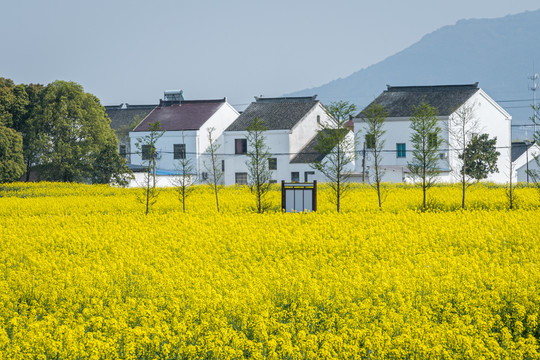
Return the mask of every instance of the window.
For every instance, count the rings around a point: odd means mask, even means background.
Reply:
[[[321,125],[320,124],[321,122],[320,119],[320,115],[317,115],[317,124]]]
[[[126,158],[127,154],[127,146],[125,145],[120,145],[119,148],[119,154],[121,157]]]
[[[291,172],[291,181],[294,182],[299,182],[299,172]]]
[[[303,174],[305,175],[305,180],[303,181],[308,182],[309,182],[310,178],[310,177],[314,177],[315,173],[314,171],[307,171]]]
[[[246,185],[247,183],[247,173],[243,172],[241,173],[235,173],[235,183],[239,185]]]
[[[173,147],[174,159],[184,159],[186,158],[185,145],[186,144],[174,144]]]
[[[269,183],[272,184],[277,184],[277,180],[269,180]]]
[[[268,166],[269,170],[277,170],[277,158],[269,158],[268,161]]]
[[[365,137],[366,148],[371,149],[375,148],[375,136],[372,134],[366,134]]]
[[[235,139],[235,154],[246,154],[247,152],[247,139]]]
[[[151,146],[149,145],[142,145],[141,148],[141,152],[142,160],[150,160],[150,154]]]
[[[432,148],[436,148],[437,146],[438,139],[437,137],[437,133],[429,133],[428,136],[428,147]]]
[[[226,171],[225,170],[225,160],[222,160],[221,163],[222,166],[221,167],[222,172]]]
[[[398,143],[396,144],[397,150],[397,158],[405,158],[406,156],[406,144],[404,143]]]

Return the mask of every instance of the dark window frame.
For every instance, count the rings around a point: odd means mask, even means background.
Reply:
[[[406,143],[396,143],[396,157],[399,158],[406,158]]]
[[[186,157],[186,148],[185,144],[174,144],[173,147],[173,159],[177,160],[180,159],[185,159]]]
[[[277,158],[268,158],[268,169],[271,170],[277,170]]]
[[[438,134],[434,132],[428,134],[428,142],[427,140],[428,147],[432,148],[436,148],[435,147],[438,141]]]
[[[241,139],[235,139],[235,154],[240,155],[245,155],[247,152],[247,139],[243,139],[239,138]]]
[[[247,172],[236,172],[235,175],[235,184],[240,185],[247,185],[248,181],[247,181],[248,176]],[[245,182],[243,181],[239,181],[239,177],[241,176],[244,177],[245,175]]]
[[[366,148],[369,149],[374,149],[375,147],[375,136],[372,134],[366,134],[365,137]]]
[[[150,160],[151,145],[142,145],[141,148],[141,156],[143,161],[146,160]]]

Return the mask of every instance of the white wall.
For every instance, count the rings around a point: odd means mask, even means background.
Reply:
[[[214,128],[213,136],[220,148],[218,151],[221,154],[226,154],[223,134],[226,128],[230,126],[240,114],[227,102],[200,128],[199,136],[198,153],[202,155],[198,159],[198,164],[199,172],[206,172],[206,168],[205,163],[210,164],[210,158],[207,152],[209,147],[208,130],[210,128]],[[221,167],[221,160],[225,158],[220,155],[218,163]]]
[[[158,154],[157,168],[163,170],[177,170],[179,160],[175,160],[173,152],[174,144],[180,144],[184,143],[186,146],[186,157],[192,159],[192,163],[196,171],[198,140],[198,131],[194,130],[183,132],[184,141],[182,141],[182,131],[166,131],[161,138],[158,139],[156,146],[156,150]],[[130,132],[131,146],[137,153],[132,154],[132,164],[140,165],[144,165],[148,163],[147,161],[143,161],[136,144],[140,141],[138,139],[149,135],[149,132]]]
[[[247,131],[228,131],[223,133],[223,158],[225,161],[225,175],[224,179],[226,185],[230,185],[235,184],[235,173],[248,172],[246,162],[248,158],[246,155],[235,154],[235,139],[247,139]],[[289,180],[287,176],[289,161],[289,130],[269,130],[265,132],[266,142],[270,150],[271,156],[277,159],[277,170],[272,170],[273,174],[273,179],[279,182],[282,180]],[[249,152],[249,144],[248,149]]]
[[[514,167],[515,178],[517,182],[527,182],[527,169],[534,172],[538,173],[540,170],[537,162],[534,157],[540,156],[540,147],[535,144],[527,150],[528,154],[524,152],[514,163]],[[529,176],[529,183],[533,182],[533,178]],[[529,160],[527,167],[527,159]]]
[[[384,138],[385,144],[383,148],[381,166],[385,168],[385,173],[382,179],[386,182],[401,182],[403,179],[403,174],[407,168],[407,163],[412,161],[412,153],[413,147],[410,140],[412,133],[409,118],[399,117],[397,118],[387,118],[384,127],[385,133]],[[361,173],[362,171],[362,160],[364,156],[364,152],[365,136],[367,132],[367,125],[360,119],[354,118],[354,130],[358,137],[357,148],[358,157],[356,164],[355,171]],[[444,159],[439,161],[439,167],[444,170],[449,170],[447,145],[448,137],[448,132],[446,128],[448,117],[438,117],[440,126],[442,131],[441,134],[443,141],[439,153],[444,155]],[[366,167],[366,171],[373,172],[373,159],[370,151],[366,149],[365,161]],[[398,157],[397,148],[397,143],[405,143],[406,149],[405,157]],[[441,175],[441,181],[448,181],[447,171]]]
[[[498,150],[501,154],[498,161],[499,173],[489,175],[488,181],[503,183],[508,182],[508,173],[511,143],[510,116],[483,91],[479,90],[466,104],[475,103],[475,114],[479,121],[480,129],[479,133],[488,133],[490,138],[497,136],[497,144]],[[395,182],[400,178],[397,173],[407,168],[407,162],[411,161],[413,148],[410,139],[412,132],[410,128],[410,121],[408,117],[387,118],[384,128],[386,131],[383,158],[381,165],[389,169],[383,181]],[[439,122],[442,131],[443,143],[439,152],[444,157],[439,162],[439,166],[443,171],[438,178],[440,182],[456,182],[459,178],[459,162],[456,151],[448,151],[457,147],[450,142],[448,134],[448,117],[438,116]],[[356,172],[362,172],[362,154],[367,126],[360,118],[354,118],[354,132],[360,132],[357,147],[360,156],[356,164]],[[397,158],[397,143],[406,143],[406,158]],[[373,166],[368,151],[366,158],[366,169]]]
[[[315,107],[308,113],[291,129],[289,137],[290,151],[290,159],[294,158],[299,151],[314,138],[321,127],[317,121],[318,116],[322,124],[326,123],[330,120],[325,110],[319,102],[318,105]]]
[[[482,133],[488,133],[490,138],[497,137],[497,141],[496,145],[500,154],[497,165],[500,172],[489,175],[487,181],[499,183],[505,183],[509,181],[509,165],[511,157],[511,116],[488,96],[483,90],[480,90],[469,100],[478,103],[476,113],[481,123]]]
[[[166,131],[161,138],[157,141],[156,148],[158,153],[157,168],[161,170],[167,170],[171,171],[178,170],[179,166],[179,160],[174,158],[174,144],[186,144],[186,157],[190,159],[196,173],[199,174],[205,170],[204,159],[209,158],[204,154],[209,145],[208,135],[207,131],[209,127],[215,128],[213,135],[220,145],[223,142],[222,133],[239,115],[237,111],[229,104],[225,102],[203,125],[199,130],[188,130],[183,132],[184,141],[182,141],[182,131]],[[130,137],[131,147],[134,153],[131,158],[131,163],[137,165],[145,165],[148,161],[143,161],[140,155],[136,146],[140,138],[149,135],[149,132],[130,132]]]
[[[308,113],[290,130],[269,130],[265,132],[266,142],[270,150],[271,156],[277,159],[277,170],[272,170],[274,180],[279,183],[283,180],[287,181],[291,181],[292,172],[298,172],[300,181],[305,181],[306,172],[316,172],[312,175],[308,174],[308,181],[316,180],[324,183],[327,179],[320,173],[311,168],[310,164],[291,164],[290,160],[296,156],[298,152],[314,138],[320,129],[320,126],[317,120],[319,115],[320,122],[323,123],[329,121],[329,117],[320,102],[317,106]],[[247,139],[247,131],[227,131],[223,133],[223,157],[225,160],[225,184],[230,185],[235,184],[235,173],[248,172],[246,163],[247,159],[247,155],[235,155],[235,139]],[[349,170],[354,171],[354,165]]]

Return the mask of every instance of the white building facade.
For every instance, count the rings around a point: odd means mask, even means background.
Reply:
[[[536,174],[540,175],[540,169],[536,160],[536,158],[540,156],[540,148],[536,143],[514,142],[512,145],[512,150],[513,170],[515,174],[516,182],[531,183],[535,181],[534,177],[530,173]]]
[[[164,133],[157,141],[156,146],[157,160],[156,173],[158,177],[157,186],[170,186],[174,185],[175,178],[182,175],[179,162],[183,158],[190,159],[190,163],[193,168],[193,172],[185,175],[193,175],[199,183],[204,182],[205,162],[205,154],[210,144],[208,136],[208,129],[213,128],[213,138],[222,143],[222,133],[240,114],[227,102],[226,98],[215,100],[185,100],[181,97],[176,96],[168,98],[166,93],[165,100],[149,114],[141,122],[130,134],[131,149],[138,149],[131,157],[131,163],[134,168],[148,166],[148,151],[142,146],[145,142],[144,138],[149,135],[149,124],[159,122]],[[143,182],[144,174],[140,172],[135,172],[136,178],[131,185],[138,186]]]
[[[330,119],[323,105],[314,97],[257,98],[226,130],[223,134],[224,171],[224,179],[225,185],[244,184],[248,182],[247,154],[248,149],[247,136],[247,128],[256,116],[262,120],[267,128],[264,134],[270,154],[269,168],[272,172],[272,182],[291,181],[303,182],[316,180],[323,183],[326,179],[322,174],[312,168],[306,156],[306,151],[312,151],[308,146],[316,137],[322,125]]]
[[[382,181],[395,182],[411,182],[407,164],[412,161],[412,154],[413,146],[411,140],[412,133],[410,118],[413,114],[415,106],[419,106],[423,101],[438,109],[438,119],[441,130],[442,144],[439,150],[439,168],[441,172],[437,179],[441,182],[457,182],[460,178],[460,171],[462,162],[457,158],[462,146],[451,134],[457,131],[453,126],[455,117],[459,116],[460,110],[466,108],[472,110],[472,122],[476,123],[475,129],[471,133],[481,134],[486,133],[492,138],[497,137],[496,147],[500,154],[497,164],[499,172],[488,175],[487,181],[502,183],[508,182],[511,157],[511,116],[482,90],[477,84],[466,85],[420,86],[396,87],[391,86],[374,100],[388,111],[388,116],[383,127],[386,132],[384,136],[385,144],[382,156],[381,166],[385,173]],[[357,150],[361,157],[364,151],[364,146],[369,147],[366,143],[365,135],[367,131],[367,126],[363,119],[363,112],[353,119],[355,133],[360,133]],[[373,172],[373,166],[368,150],[366,161],[367,172]],[[362,159],[358,159],[356,171],[362,172]]]

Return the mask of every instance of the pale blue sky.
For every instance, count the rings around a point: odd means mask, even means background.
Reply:
[[[538,0],[497,1],[479,0],[438,1],[434,0],[340,1],[301,0],[247,1],[238,0],[216,1],[64,0],[3,1],[0,7],[2,18],[0,24],[0,77],[12,78],[16,83],[46,83],[59,79],[79,82],[88,91],[99,97],[105,106],[125,102],[132,104],[157,103],[167,89],[183,89],[186,99],[217,98],[227,96],[231,104],[247,104],[257,95],[273,96],[317,86],[352,73],[386,58],[420,40],[422,36],[461,19],[476,18],[493,18],[540,8]]]

